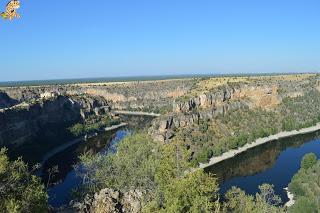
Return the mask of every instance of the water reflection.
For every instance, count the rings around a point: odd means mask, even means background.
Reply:
[[[284,192],[283,188],[287,186],[293,176],[299,168],[301,159],[303,155],[309,152],[313,152],[320,156],[320,151],[319,132],[313,134],[298,136],[271,142],[251,149],[238,155],[233,158],[207,168],[205,171],[216,174],[221,188],[220,192],[223,194],[233,186],[237,186],[248,192],[246,193],[255,194],[258,190],[258,185],[265,183],[269,183],[274,185],[276,191],[281,197],[283,201],[287,201],[286,193]]]

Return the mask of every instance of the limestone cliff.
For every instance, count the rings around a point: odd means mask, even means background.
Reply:
[[[23,103],[7,109],[0,110],[0,147],[5,146],[19,146],[26,142],[34,140],[41,133],[46,133],[51,136],[54,137],[53,133],[56,129],[69,127],[71,125],[82,120],[91,113],[97,113],[100,106],[105,106],[108,111],[108,102],[101,98],[96,98],[80,96],[58,96],[50,99],[41,99],[32,103]]]
[[[207,120],[211,120],[220,115],[222,116],[231,111],[247,108],[251,108],[260,107],[267,110],[275,109],[284,97],[293,96],[297,93],[297,88],[294,88],[292,83],[274,82],[264,82],[264,84],[254,82],[252,83],[243,83],[231,85],[224,85],[202,93],[194,97],[186,96],[177,98],[173,103],[172,113],[162,116],[154,121],[152,126],[149,130],[149,134],[153,135],[158,141],[167,141],[174,137],[176,129],[185,127],[194,124],[199,124],[199,119]],[[279,87],[286,88],[286,93],[279,94],[278,89]],[[303,94],[304,90],[300,87],[300,94]]]

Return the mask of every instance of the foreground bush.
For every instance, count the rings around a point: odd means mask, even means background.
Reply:
[[[0,211],[3,212],[13,213],[24,212],[33,212],[38,213],[46,212],[47,208],[47,201],[48,197],[44,187],[40,182],[39,178],[30,174],[28,170],[28,166],[20,159],[10,162],[6,154],[7,150],[3,148],[0,152]]]

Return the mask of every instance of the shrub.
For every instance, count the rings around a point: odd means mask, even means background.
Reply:
[[[317,158],[315,154],[313,153],[309,153],[307,154],[306,154],[303,158],[301,162],[301,168],[306,169],[310,168],[317,163]]]
[[[73,135],[77,137],[83,134],[84,134],[85,130],[85,128],[83,124],[78,123],[73,126],[69,128],[69,130]]]
[[[10,162],[6,154],[7,150],[3,148],[0,151],[0,206],[1,212],[9,213],[14,212],[30,212],[41,213],[47,211],[47,201],[48,197],[44,187],[41,183],[39,178],[30,174],[28,167],[20,158],[12,162]]]
[[[300,212],[307,213],[315,213],[317,208],[317,206],[313,200],[309,198],[303,197],[302,197],[297,200],[296,200],[294,205],[291,207],[289,212],[296,213],[302,213]]]

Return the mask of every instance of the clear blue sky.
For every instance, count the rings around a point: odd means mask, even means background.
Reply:
[[[19,80],[122,76],[173,74],[276,72],[300,72],[320,70],[320,0],[314,0],[212,0],[97,0],[93,1],[85,0],[21,0],[21,19],[11,22],[0,20],[0,81]],[[0,5],[2,9],[8,0],[0,0]]]

